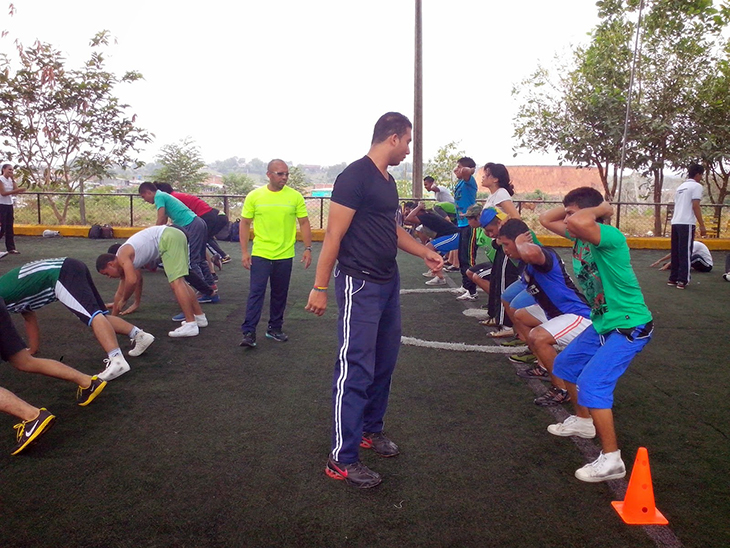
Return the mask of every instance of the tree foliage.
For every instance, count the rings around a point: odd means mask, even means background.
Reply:
[[[311,186],[307,179],[307,176],[301,168],[297,166],[291,166],[289,169],[289,173],[290,173],[287,184],[290,187],[300,192],[304,192]]]
[[[143,165],[136,158],[140,146],[150,141],[152,135],[135,125],[136,116],[127,114],[128,105],[121,103],[114,95],[116,84],[135,82],[143,77],[133,70],[119,77],[106,69],[102,49],[109,45],[109,32],[103,31],[96,34],[90,43],[92,50],[90,57],[81,68],[68,68],[63,55],[51,45],[38,41],[28,48],[16,41],[16,57],[0,53],[0,156],[17,166],[16,174],[21,185],[44,190],[76,191],[92,178],[108,176],[116,166],[123,168]],[[64,222],[70,197],[60,206],[48,196],[48,200],[59,222]]]
[[[165,145],[161,149],[156,159],[162,166],[154,173],[154,177],[157,181],[169,183],[182,192],[197,193],[200,189],[200,183],[206,179],[207,173],[203,170],[206,166],[198,147],[191,138],[187,137],[179,142]]]
[[[458,160],[467,154],[459,148],[457,142],[452,141],[444,145],[438,149],[436,155],[427,162],[423,170],[424,177],[429,176],[433,177],[437,184],[446,186],[453,190],[455,179],[453,172]],[[412,193],[410,189],[408,195]]]
[[[255,183],[251,177],[242,173],[228,173],[222,177],[224,193],[235,195],[246,195],[255,187]]]

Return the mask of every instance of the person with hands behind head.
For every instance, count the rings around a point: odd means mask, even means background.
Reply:
[[[327,308],[327,292],[333,270],[335,279],[335,293],[339,310],[338,327],[339,347],[333,381],[333,414],[331,450],[325,469],[327,475],[359,488],[373,487],[381,482],[381,476],[359,461],[359,447],[370,448],[381,457],[395,457],[400,449],[383,432],[384,416],[387,408],[392,376],[396,364],[401,338],[401,316],[399,294],[399,277],[396,259],[398,248],[422,258],[430,270],[437,271],[444,265],[441,257],[418,242],[395,223],[395,212],[398,207],[398,194],[395,181],[387,167],[399,165],[410,152],[412,126],[408,118],[398,112],[388,112],[376,122],[370,149],[367,155],[349,165],[335,180],[326,232],[306,310],[321,316]]]
[[[18,187],[14,179],[14,167],[10,164],[3,164],[0,170],[0,238],[5,237],[7,253],[12,254],[20,254],[15,247],[14,234],[14,213],[13,196],[25,193],[27,189]]]

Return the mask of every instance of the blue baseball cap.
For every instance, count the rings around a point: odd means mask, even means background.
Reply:
[[[508,217],[504,213],[500,212],[494,207],[488,207],[483,210],[480,217],[480,226],[484,227],[492,223],[496,219],[503,220]]]

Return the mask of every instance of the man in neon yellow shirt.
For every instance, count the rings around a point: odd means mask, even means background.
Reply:
[[[249,293],[245,320],[242,325],[243,339],[239,346],[256,347],[256,327],[261,317],[267,282],[271,284],[270,313],[266,337],[283,343],[289,339],[282,330],[283,320],[291,274],[296,236],[296,220],[298,219],[305,247],[301,261],[307,269],[311,263],[311,230],[303,195],[286,185],[290,171],[284,161],[276,159],[269,162],[266,173],[269,183],[250,192],[244,201],[239,229],[243,266],[251,272]],[[248,242],[252,223],[255,231],[252,252],[248,252]]]

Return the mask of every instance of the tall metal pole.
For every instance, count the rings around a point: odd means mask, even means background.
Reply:
[[[423,121],[422,110],[423,106],[422,99],[422,5],[421,0],[415,0],[415,63],[414,86],[414,113],[413,150],[412,193],[414,198],[422,198],[423,188],[422,182],[423,174]]]

